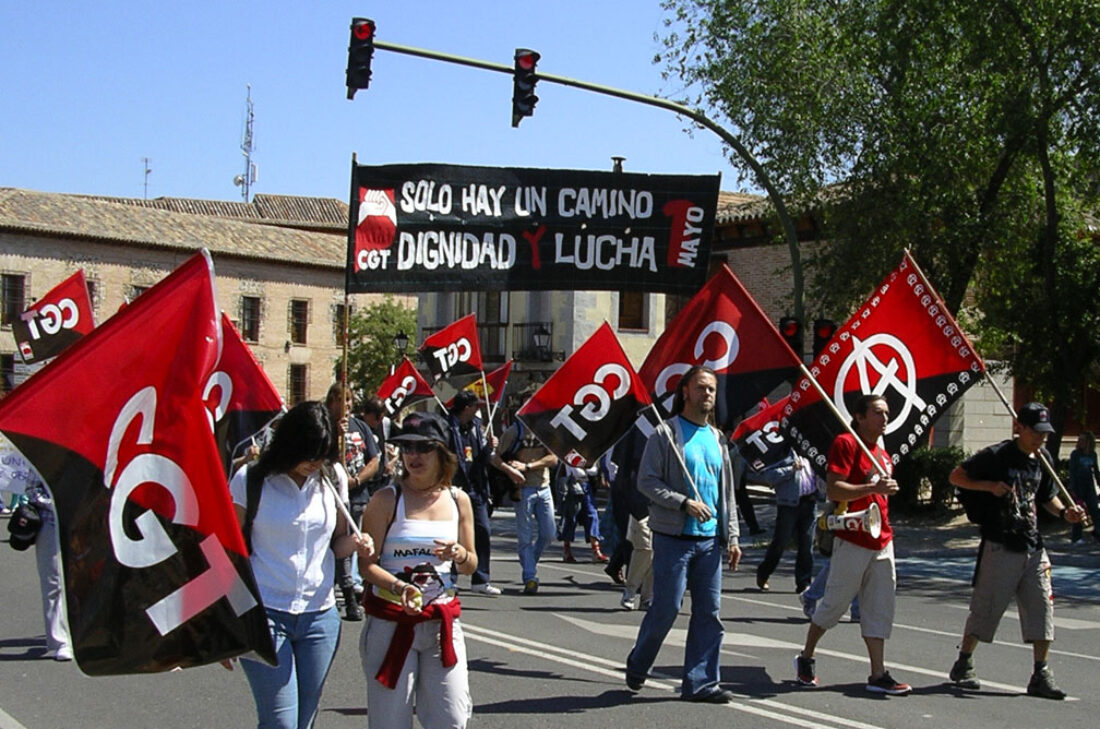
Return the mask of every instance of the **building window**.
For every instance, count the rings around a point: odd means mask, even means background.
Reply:
[[[129,289],[126,299],[127,303],[131,303],[142,294],[150,288],[150,286],[138,285],[131,285],[127,288]]]
[[[94,315],[97,309],[97,295],[98,289],[97,282],[94,280],[86,279],[85,281],[88,298],[91,309]]]
[[[635,330],[646,331],[648,328],[646,318],[646,306],[647,294],[643,292],[620,292],[618,310],[618,330]]]
[[[288,391],[289,399],[288,406],[292,406],[308,399],[309,382],[308,381],[308,365],[302,364],[290,364],[288,372]]]
[[[344,323],[346,307],[344,303],[337,303],[333,305],[333,330],[334,342],[338,345],[342,345],[343,341]]]
[[[240,329],[242,338],[247,342],[258,342],[260,335],[261,309],[261,301],[260,297],[242,296],[240,312]]]
[[[307,344],[307,333],[309,318],[309,302],[306,300],[291,300],[289,308],[289,327],[291,342],[295,344],[303,345]]]
[[[0,393],[7,394],[14,388],[14,382],[15,356],[12,354],[4,354],[0,356]]]
[[[10,327],[12,323],[25,309],[25,279],[24,275],[8,274],[2,274],[2,312],[0,312],[0,326]]]

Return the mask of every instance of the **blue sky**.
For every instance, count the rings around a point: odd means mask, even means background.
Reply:
[[[677,96],[678,81],[665,82],[653,60],[663,16],[658,0],[591,0],[447,2],[436,0],[254,2],[202,0],[180,3],[121,0],[106,3],[8,0],[0,5],[4,41],[0,46],[0,186],[48,191],[142,197],[144,157],[151,158],[147,195],[240,200],[232,178],[244,170],[240,145],[244,127],[246,85],[251,84],[255,107],[254,158],[259,173],[253,192],[347,198],[352,152],[362,164],[429,162],[498,166],[610,169],[612,154],[626,157],[626,169],[633,172],[723,174],[723,190],[738,189],[737,175],[712,132],[685,133],[686,122],[670,112],[542,81],[535,116],[511,128],[511,76],[378,50],[375,54],[371,87],[348,102],[344,83],[350,18],[359,15],[376,20],[378,39],[511,65],[514,48],[528,47],[541,52],[540,71],[645,93]]]

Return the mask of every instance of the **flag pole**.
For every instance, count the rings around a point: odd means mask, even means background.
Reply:
[[[671,426],[667,426],[667,421],[661,415],[654,403],[650,403],[650,406],[659,423],[666,426],[664,430],[664,434],[683,471],[694,494],[696,500],[702,502],[702,498],[698,489],[683,457],[672,436],[671,430]]]
[[[1068,508],[1077,504],[1076,499],[1071,495],[1054,468],[1046,456],[1045,449],[1040,448],[1037,454],[1041,464],[1056,484],[1060,496]],[[983,372],[986,380],[991,386],[1014,421],[1018,421],[1018,415],[994,380],[989,375],[988,370],[983,363]],[[1092,526],[1091,518],[1086,512],[1081,522],[1084,529]]]
[[[492,412],[493,412],[489,403],[489,394],[486,375],[482,367],[481,374],[482,391],[484,395],[487,407],[486,411],[486,415],[488,419],[487,424],[488,434],[490,439],[494,437],[492,421]]]
[[[336,504],[339,510],[344,517],[347,525],[352,533],[357,537],[361,537],[362,533],[359,527],[354,521],[350,512],[335,484],[330,481],[326,478],[321,479],[330,487],[334,495]]]

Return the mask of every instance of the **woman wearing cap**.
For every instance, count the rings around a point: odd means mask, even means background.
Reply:
[[[363,557],[374,554],[373,543],[368,535],[349,534],[345,518],[337,505],[335,488],[346,493],[347,476],[342,468],[332,468],[333,461],[339,457],[337,431],[322,402],[310,401],[294,406],[279,422],[271,443],[256,462],[238,470],[229,486],[251,555],[250,561],[266,611],[279,665],[275,666],[245,658],[241,663],[255,698],[260,728],[305,729],[312,728],[324,683],[338,645],[341,624],[334,595],[335,560],[357,553]]]
[[[458,618],[461,610],[451,576],[452,563],[461,574],[471,575],[478,566],[474,545],[473,511],[468,495],[451,485],[458,458],[446,447],[448,428],[446,420],[434,414],[414,413],[406,417],[399,433],[389,439],[400,447],[404,475],[394,484],[376,492],[363,514],[363,528],[380,546],[377,555],[360,558],[360,572],[371,587],[363,596],[368,617],[360,638],[360,655],[368,686],[368,721],[370,729],[409,729],[414,711],[423,728],[464,727],[472,713],[463,634]]]

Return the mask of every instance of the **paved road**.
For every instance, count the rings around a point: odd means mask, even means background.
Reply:
[[[899,562],[898,616],[886,653],[892,673],[916,687],[912,697],[875,697],[862,689],[868,666],[856,624],[843,623],[823,638],[818,654],[819,690],[802,690],[793,683],[792,659],[805,635],[806,624],[794,594],[789,559],[772,580],[773,592],[756,592],[751,572],[762,550],[749,548],[744,572],[725,576],[722,613],[727,630],[723,651],[722,681],[742,698],[725,707],[689,705],[676,700],[686,618],[682,616],[657,661],[658,676],[636,695],[626,690],[620,670],[643,614],[618,609],[618,593],[597,564],[565,565],[555,547],[540,571],[544,586],[536,597],[521,596],[509,511],[501,510],[496,517],[494,579],[508,591],[501,599],[464,594],[464,615],[476,711],[471,727],[704,727],[718,722],[757,727],[826,727],[852,729],[927,727],[1095,727],[1100,704],[1096,697],[1100,667],[1100,550],[1077,550],[1061,563],[1055,552],[1058,635],[1052,662],[1058,679],[1073,700],[1057,704],[1021,695],[1031,669],[1030,649],[1019,644],[1018,621],[1011,612],[1003,621],[998,643],[978,649],[977,666],[986,688],[978,694],[960,694],[944,682],[965,616],[970,562],[968,555],[911,556]],[[0,729],[71,727],[248,727],[256,723],[244,675],[214,666],[158,675],[88,679],[73,665],[41,658],[44,648],[33,556],[0,546],[4,617],[0,623]],[[344,623],[344,636],[322,705],[318,727],[365,727],[365,685],[356,653],[361,624]],[[760,510],[762,523],[771,524],[767,508]]]

